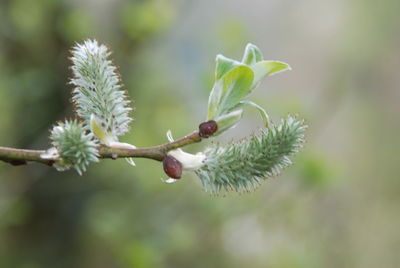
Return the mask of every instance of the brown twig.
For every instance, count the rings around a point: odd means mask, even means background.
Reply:
[[[104,145],[99,146],[99,158],[113,158],[111,159],[132,157],[135,158],[145,158],[162,161],[168,151],[202,141],[198,131],[192,133],[172,142],[150,147],[143,148],[129,149],[112,148]],[[42,158],[41,155],[45,153],[45,150],[34,150],[20,149],[5,147],[0,147],[0,160],[15,165],[22,165],[28,162],[37,162],[51,166],[54,162],[54,160]]]

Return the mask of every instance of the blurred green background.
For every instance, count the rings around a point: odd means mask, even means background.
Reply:
[[[300,1],[278,0],[163,1],[93,0],[1,0],[0,8],[0,145],[36,149],[48,148],[48,132],[54,122],[73,116],[68,79],[71,75],[68,58],[70,46],[87,38],[95,38],[111,47],[125,86],[136,107],[131,132],[121,140],[140,146],[148,146],[166,142],[165,133],[170,128],[176,138],[189,133],[205,118],[208,94],[212,84],[215,54],[220,53],[239,59],[247,42],[255,43],[264,53],[265,58],[287,61],[294,70],[268,78],[252,97],[277,121],[288,113],[297,113],[309,123],[306,147],[296,158],[294,165],[277,178],[269,179],[254,193],[240,195],[233,193],[223,198],[211,197],[203,191],[196,176],[188,175],[178,183],[167,185],[159,179],[165,177],[158,162],[138,159],[136,168],[121,160],[93,164],[82,178],[73,171],[60,173],[39,164],[15,167],[0,162],[0,267],[100,267],[231,267],[398,267],[400,260],[400,191],[399,164],[400,96],[398,71],[400,67],[400,1],[346,0],[329,1],[307,0]],[[218,139],[225,142],[248,135],[263,124],[256,111],[248,110],[239,126]],[[199,151],[205,144],[188,147],[191,152]]]

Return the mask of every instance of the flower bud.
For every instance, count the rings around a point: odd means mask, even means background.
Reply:
[[[199,126],[199,136],[203,138],[207,138],[211,136],[218,130],[218,126],[215,120],[210,120],[209,121],[201,123]]]
[[[176,179],[180,179],[182,174],[182,165],[177,159],[170,155],[168,155],[164,158],[163,163],[163,168],[166,174],[171,178]]]

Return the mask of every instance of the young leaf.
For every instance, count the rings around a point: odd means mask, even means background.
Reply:
[[[269,117],[267,113],[264,108],[263,108],[257,104],[251,101],[245,100],[245,101],[238,102],[240,103],[234,108],[241,108],[247,106],[253,107],[256,108],[259,112],[263,120],[265,127],[268,127],[269,123]]]
[[[267,60],[269,61],[261,61],[257,63],[252,66],[251,67],[254,73],[254,75],[253,88],[257,86],[260,81],[265,77],[268,76],[291,69],[289,65],[283,62],[277,61]]]
[[[231,110],[235,106],[246,96],[251,89],[251,86],[253,82],[254,75],[252,69],[246,66],[242,65],[243,66],[238,66],[232,69],[222,77],[222,90],[221,99],[219,103],[217,111],[217,115],[220,115]]]
[[[223,81],[220,80],[216,81],[210,93],[208,103],[207,120],[210,120],[216,117],[217,115],[217,109],[219,108],[219,104],[222,94],[222,82]]]
[[[258,62],[263,60],[263,56],[261,52],[258,47],[250,43],[246,45],[245,51],[241,62],[247,65],[253,65]]]
[[[227,58],[221,55],[217,55],[216,77],[217,77],[209,96],[207,120],[210,120],[222,114],[223,111],[229,109],[229,108],[224,109],[224,105],[227,100],[231,93],[233,98],[236,93],[243,93],[243,89],[249,89],[253,78],[252,70],[246,66],[242,65],[238,62]],[[233,104],[227,103],[229,105],[233,106],[238,103]]]
[[[261,51],[254,44],[248,44],[245,49],[245,52],[241,63],[227,58],[221,55],[217,55],[216,74],[216,80],[209,97],[207,120],[222,121],[218,123],[219,130],[217,135],[237,124],[241,117],[242,112],[240,108],[245,106],[252,106],[259,110],[266,126],[268,126],[269,117],[263,108],[256,104],[250,101],[244,100],[258,85],[262,78],[291,68],[288,64],[278,61],[264,61]],[[240,113],[229,114],[238,109],[240,109]]]
[[[241,65],[241,63],[235,60],[233,60],[224,56],[220,54],[216,56],[216,65],[215,76],[215,80],[218,80],[225,74],[233,68],[239,65]]]
[[[110,141],[110,134],[105,133],[105,132],[98,123],[94,114],[92,114],[90,118],[90,131],[93,133],[95,137],[99,139],[99,141],[103,144],[109,145]]]
[[[239,109],[222,115],[216,118],[215,120],[217,124],[218,128],[217,132],[214,135],[216,136],[234,127],[238,124],[242,117],[243,111],[242,109]]]

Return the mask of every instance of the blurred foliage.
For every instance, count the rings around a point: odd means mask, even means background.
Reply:
[[[132,2],[128,2],[123,6],[121,14],[121,25],[131,39],[136,40],[143,40],[153,35],[161,33],[168,28],[174,16],[174,9],[166,0],[151,0],[150,1]]]
[[[333,166],[334,161],[327,159],[327,157],[321,153],[317,153],[309,149],[304,153],[297,159],[295,168],[301,181],[308,187],[317,186],[328,186],[336,179],[337,182],[337,174],[338,172]]]
[[[288,112],[297,113],[306,118],[309,126],[305,150],[281,177],[270,180],[252,194],[214,198],[202,192],[197,178],[186,176],[178,183],[168,186],[159,180],[164,177],[160,163],[138,159],[136,169],[121,161],[105,161],[92,165],[83,178],[72,172],[59,173],[45,166],[35,164],[16,168],[0,162],[0,267],[279,267],[397,267],[399,262],[400,236],[398,156],[400,123],[399,95],[399,65],[400,23],[398,19],[399,0],[303,1],[231,1],[102,0],[2,0],[0,6],[0,145],[30,148],[45,148],[49,146],[48,133],[54,123],[71,115],[68,51],[74,43],[86,38],[95,38],[110,45],[127,90],[136,107],[131,132],[121,139],[139,146],[148,146],[166,142],[165,133],[170,128],[176,138],[191,132],[206,115],[207,97],[212,81],[215,54],[223,52],[229,57],[239,58],[245,44],[249,41],[258,45],[266,58],[277,59],[290,63],[294,71],[267,79],[253,97],[276,121]],[[263,124],[256,112],[248,111],[240,125],[216,140],[222,143],[245,136]],[[194,152],[201,144],[187,149]]]

